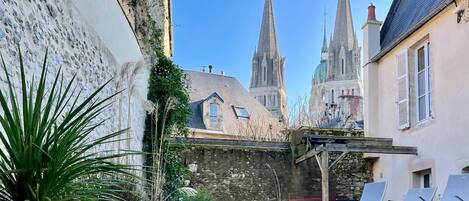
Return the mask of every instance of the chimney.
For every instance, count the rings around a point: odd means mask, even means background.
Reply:
[[[206,72],[205,67],[207,66],[202,66],[202,72]]]
[[[209,69],[209,73],[212,73],[213,71],[213,66],[211,65],[208,66]]]
[[[369,7],[368,8],[368,21],[376,21],[376,7],[372,4],[374,3],[370,3]]]
[[[224,71],[222,70],[220,74],[223,76],[225,75]]]
[[[363,58],[364,62],[363,71],[363,80],[364,84],[363,97],[363,113],[364,121],[367,122],[364,126],[365,136],[372,137],[377,131],[376,125],[378,125],[377,119],[375,118],[375,114],[378,109],[378,94],[377,96],[379,90],[378,85],[378,63],[371,62],[372,58],[378,54],[381,50],[380,41],[380,30],[382,22],[378,21],[376,17],[376,7],[371,3],[368,8],[368,16],[367,20],[362,27],[363,35]]]
[[[363,34],[363,46],[364,62],[366,63],[370,62],[371,58],[375,56],[380,50],[381,49],[380,44],[380,28],[382,24],[382,22],[381,22],[376,19],[376,7],[372,4],[370,4],[368,8],[368,18],[364,25],[362,26]]]

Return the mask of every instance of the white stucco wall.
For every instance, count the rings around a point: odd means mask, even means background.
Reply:
[[[469,23],[463,22],[459,24],[456,21],[455,7],[452,3],[447,9],[429,22],[386,55],[374,66],[377,78],[366,81],[366,85],[378,86],[375,92],[378,97],[364,102],[368,105],[367,116],[377,123],[366,130],[366,136],[393,138],[395,145],[414,146],[418,148],[419,156],[391,155],[380,155],[379,160],[375,163],[373,171],[375,181],[388,181],[388,191],[384,200],[402,200],[406,192],[413,187],[413,172],[429,168],[432,168],[431,186],[438,187],[437,197],[443,193],[449,175],[462,173],[462,167],[469,166],[469,150],[467,146],[469,142],[469,132],[467,128],[469,117],[466,106],[469,101],[469,87],[467,83],[469,79],[469,58],[467,52],[469,45]],[[407,48],[411,48],[427,36],[431,45],[430,58],[432,66],[433,119],[423,124],[411,123],[411,128],[404,131],[398,130],[397,85],[397,67],[396,54]],[[415,68],[411,64],[410,69]]]
[[[143,60],[142,53],[121,9],[115,0],[83,0],[77,1],[73,0],[19,1],[0,0],[0,51],[14,80],[18,80],[18,54],[14,40],[18,40],[21,46],[26,66],[26,73],[29,78],[33,75],[38,75],[46,48],[49,48],[48,67],[50,76],[54,75],[61,66],[65,79],[70,79],[73,74],[77,74],[76,84],[82,89],[85,95],[91,93],[108,80],[114,78],[102,93],[102,97],[108,96],[122,89],[127,89],[131,86],[122,72],[122,65],[129,62],[133,63]],[[148,70],[143,68],[136,73],[130,104],[128,101],[127,90],[115,99],[115,104],[101,115],[97,120],[107,120],[104,126],[97,129],[93,136],[97,137],[102,134],[114,132],[121,128],[131,127],[130,139],[130,148],[138,151],[142,150],[142,142],[145,114],[142,106],[147,94],[147,84]],[[127,149],[127,142],[112,144],[106,147],[101,147],[102,150],[110,150]],[[0,75],[0,89],[5,91],[6,83],[3,71]],[[134,157],[128,162],[134,165],[142,164],[142,157]],[[127,125],[128,107],[130,105],[131,117],[131,125]],[[116,104],[122,99],[122,105]]]

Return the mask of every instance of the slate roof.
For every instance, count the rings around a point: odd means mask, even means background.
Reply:
[[[394,47],[404,38],[410,35],[437,14],[449,4],[455,0],[394,0],[389,11],[381,30],[381,47],[382,51],[373,59],[375,61],[384,55]]]
[[[233,77],[215,74],[186,70],[184,71],[188,83],[189,89],[190,102],[192,113],[188,126],[189,128],[200,129],[206,129],[203,122],[202,103],[206,98],[215,94],[219,96],[223,100],[222,105],[222,110],[224,129],[224,134],[236,135],[239,123],[245,119],[238,119],[233,109],[233,106],[239,107],[243,107],[247,110],[251,117],[251,118],[262,117],[267,120],[271,120],[273,124],[279,120],[273,118],[272,114],[251,95],[241,84],[238,80]]]

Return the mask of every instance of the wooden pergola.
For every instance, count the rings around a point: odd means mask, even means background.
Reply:
[[[359,137],[355,136],[343,136],[333,135],[333,132],[352,133],[357,133],[359,132],[348,131],[344,131],[329,129],[307,128],[302,128],[302,129],[291,131],[292,136],[292,147],[295,146],[300,152],[294,163],[299,164],[304,161],[314,157],[317,162],[321,172],[322,200],[325,201],[329,201],[329,171],[343,159],[349,153],[365,153],[388,154],[396,154],[417,155],[417,147],[401,146],[393,146],[393,139],[387,138]],[[341,153],[332,163],[329,163],[329,154],[332,152]]]

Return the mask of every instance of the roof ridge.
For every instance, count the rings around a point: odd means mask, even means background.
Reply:
[[[230,76],[218,74],[214,73],[202,72],[194,70],[187,69],[183,69],[184,72],[192,72],[206,75],[210,75],[222,77],[236,79],[234,76]]]

